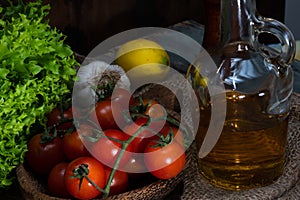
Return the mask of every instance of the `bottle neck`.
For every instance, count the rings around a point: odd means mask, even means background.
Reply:
[[[251,39],[252,33],[251,21],[256,17],[254,17],[256,10],[255,4],[255,0],[221,0],[221,11],[220,28],[221,36],[220,40],[221,46],[225,46],[234,44],[239,43],[251,43],[252,37]]]

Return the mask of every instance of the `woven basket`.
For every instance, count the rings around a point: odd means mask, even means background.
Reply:
[[[143,187],[132,190],[118,195],[110,196],[106,199],[112,200],[113,199],[132,199],[137,200],[158,199],[162,199],[166,196],[181,182],[183,177],[183,173],[181,173],[174,178],[167,180],[159,180],[149,184]],[[51,196],[47,190],[46,185],[42,183],[30,172],[26,170],[26,168],[22,164],[17,167],[17,177],[21,190],[23,196],[25,200],[64,200],[63,198],[59,198]]]
[[[135,189],[118,195],[110,196],[106,199],[132,199],[137,200],[158,199],[162,199],[172,192],[177,185],[183,180],[183,172],[182,172],[173,178],[168,180],[159,180],[155,179],[150,183],[146,185],[143,182],[141,185],[145,185],[140,188]],[[16,168],[17,179],[23,196],[26,200],[62,200],[61,198],[50,196],[45,183],[35,176],[22,164]],[[164,105],[169,115],[178,120],[180,120],[180,116],[174,109],[176,102],[174,96],[171,92],[164,88],[158,85],[149,85],[142,90],[137,92],[135,95],[141,95],[145,98],[153,98],[157,100],[160,104]],[[189,164],[191,159],[190,149],[187,152],[187,156],[186,169]],[[157,91],[154,93],[159,95],[153,95],[153,91]]]

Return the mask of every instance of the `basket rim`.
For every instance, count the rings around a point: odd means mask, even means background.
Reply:
[[[123,198],[130,199],[144,200],[151,199],[160,199],[166,196],[173,191],[178,184],[183,181],[184,175],[184,171],[188,168],[191,161],[191,146],[185,150],[186,154],[186,161],[184,169],[176,176],[170,179],[162,180],[158,179],[151,183],[142,187],[133,189],[120,194],[109,196],[105,199],[113,200],[111,199],[125,199]],[[17,179],[22,195],[26,199],[32,199],[55,200],[66,200],[65,198],[55,197],[47,193],[46,185],[39,182],[36,176],[31,172],[27,170],[23,162],[16,167],[16,173]],[[177,112],[172,110],[166,109],[168,114],[174,118],[180,121],[180,116]],[[96,198],[93,200],[104,199],[102,198]]]
[[[37,181],[36,177],[30,172],[26,170],[25,164],[19,164],[16,169],[18,183],[22,194],[25,199],[30,199],[26,197],[30,195],[33,199],[54,200],[68,200],[65,198],[55,197],[50,195],[45,192],[39,190],[39,186],[45,189],[43,185]],[[165,196],[171,192],[183,179],[183,171],[175,177],[171,179],[165,180],[158,180],[153,182],[148,185],[128,191],[120,194],[109,196],[105,199],[121,199],[126,197],[129,198],[134,194],[134,196],[144,194],[144,190],[154,190],[161,196]],[[102,199],[104,198],[96,198],[93,200]],[[151,199],[156,196],[152,195]],[[148,199],[143,197],[140,199]]]

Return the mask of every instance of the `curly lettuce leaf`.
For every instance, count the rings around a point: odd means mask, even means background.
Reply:
[[[65,36],[55,29],[50,27],[49,23],[45,19],[50,9],[50,5],[43,5],[40,0],[35,2],[31,2],[25,5],[20,0],[16,6],[10,0],[8,7],[2,8],[0,5],[0,109],[0,188],[5,188],[11,185],[14,178],[13,170],[18,164],[22,163],[24,159],[24,155],[27,150],[27,143],[32,134],[36,131],[36,127],[45,126],[45,115],[51,111],[62,99],[65,96],[71,94],[71,88],[67,87],[75,80],[76,73],[74,66],[79,64],[75,60],[72,49],[64,43]]]

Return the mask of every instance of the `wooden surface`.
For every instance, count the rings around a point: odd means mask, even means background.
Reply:
[[[45,3],[50,3],[52,9],[49,16],[51,25],[57,27],[68,36],[67,41],[73,49],[75,51],[81,54],[86,55],[98,44],[109,37],[113,35],[132,28],[153,26],[166,27],[188,19],[194,19],[201,23],[203,22],[203,6],[202,0],[163,0],[165,1],[157,0],[127,0],[123,1],[117,0],[85,0],[81,1],[69,0],[44,0]]]

